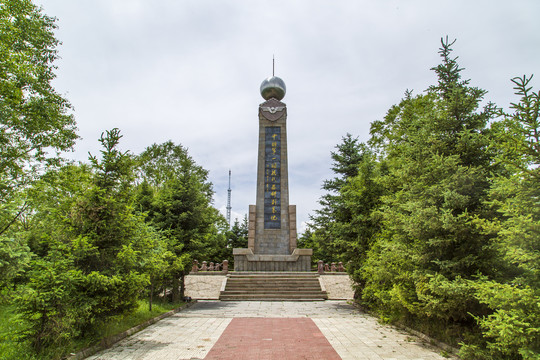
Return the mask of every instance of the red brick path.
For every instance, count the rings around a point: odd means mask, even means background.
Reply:
[[[272,359],[285,360],[313,359],[336,360],[342,360],[313,321],[309,318],[234,318],[205,358],[205,360],[238,360],[249,359],[268,360]]]

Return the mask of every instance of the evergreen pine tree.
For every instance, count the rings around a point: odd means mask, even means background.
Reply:
[[[391,108],[383,121],[375,122],[372,127],[372,143],[384,159],[388,167],[388,173],[377,180],[386,189],[379,212],[382,222],[382,229],[363,269],[363,274],[366,285],[363,295],[364,299],[390,316],[405,318],[412,316],[421,319],[435,318],[448,323],[458,322],[471,324],[473,320],[469,313],[482,313],[481,308],[464,279],[471,279],[480,274],[492,274],[497,271],[492,236],[483,232],[475,223],[479,219],[492,218],[495,214],[484,204],[489,186],[490,172],[496,170],[492,165],[493,155],[489,148],[490,139],[487,125],[496,113],[492,103],[480,108],[485,91],[468,85],[470,81],[461,79],[461,69],[451,55],[453,43],[445,39],[440,50],[442,63],[433,69],[439,78],[438,84],[429,88],[424,95],[413,96],[409,91],[400,104]]]

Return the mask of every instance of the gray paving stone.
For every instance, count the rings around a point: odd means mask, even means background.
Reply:
[[[380,325],[375,318],[359,311],[344,301],[296,302],[245,301],[239,302],[201,301],[191,307],[173,315],[116,344],[108,349],[88,358],[92,360],[147,360],[161,359],[165,360],[204,359],[232,319],[236,317],[310,317],[319,328],[343,360],[443,360],[439,350],[430,346],[414,336],[387,326]]]

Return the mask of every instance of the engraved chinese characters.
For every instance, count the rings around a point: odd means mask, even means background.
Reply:
[[[281,128],[277,126],[275,127],[265,127],[265,164],[264,193],[264,229],[281,229],[281,187]]]

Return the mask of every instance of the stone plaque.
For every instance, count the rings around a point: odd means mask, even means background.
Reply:
[[[269,127],[265,127],[265,167],[264,190],[264,229],[281,229],[281,205],[280,201],[281,195],[281,128],[278,126],[273,126]]]

